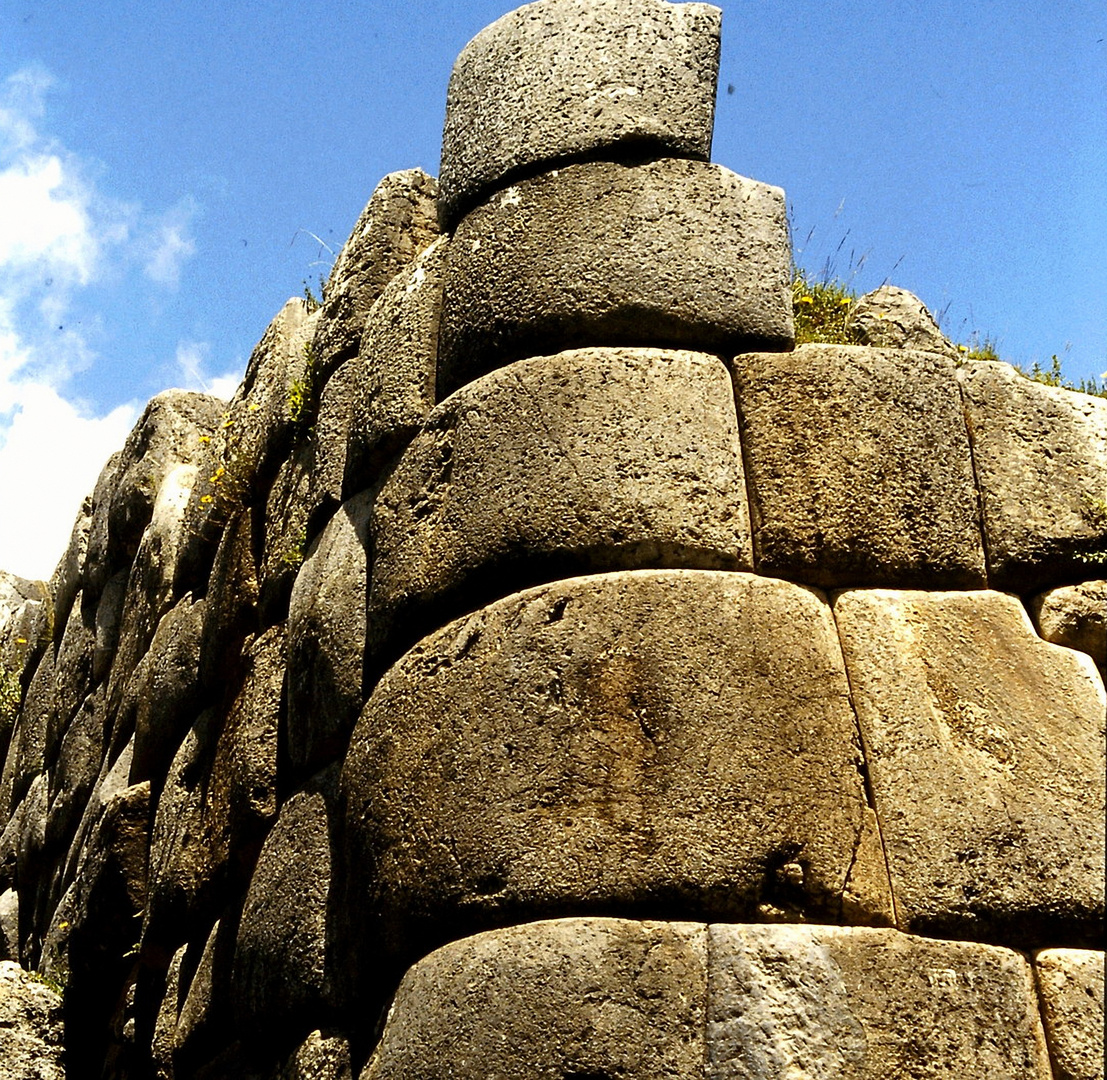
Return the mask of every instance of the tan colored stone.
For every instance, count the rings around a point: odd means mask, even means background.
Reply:
[[[412,956],[444,940],[498,922],[547,914],[623,913],[879,922],[889,919],[886,871],[862,784],[859,746],[837,639],[825,598],[808,589],[750,574],[679,570],[621,572],[563,581],[519,593],[448,625],[413,647],[380,680],[357,724],[343,770],[351,890],[343,906],[350,940],[363,939],[362,968]]]
[[[1069,586],[1064,586],[1041,593],[1029,603],[1029,610],[1040,635],[1047,641],[1087,653],[1107,678],[1107,580],[1097,580]]]
[[[440,205],[444,227],[451,227],[468,208],[510,177],[562,159],[607,158],[620,154],[708,159],[710,153],[719,53],[721,11],[701,3],[668,4],[652,0],[541,0],[513,10],[482,30],[459,54],[449,82],[442,153]]]
[[[1104,952],[1051,948],[1038,953],[1033,960],[1056,1080],[1104,1080]]]
[[[370,639],[390,657],[450,617],[537,582],[600,570],[663,567],[750,569],[752,564],[740,447],[732,391],[726,369],[716,356],[646,349],[586,349],[518,362],[471,383],[437,408],[385,484],[373,510],[374,559],[369,609]]]
[[[1016,597],[992,592],[932,593],[872,590],[844,592],[833,602],[892,878],[900,929],[1032,948],[1048,942],[1081,945],[1099,939],[1104,911],[1104,723],[1107,706],[1102,682],[1088,657],[1040,641]]]
[[[1029,380],[1006,364],[976,361],[962,369],[966,408],[983,513],[989,577],[992,587],[1029,595],[1055,585],[1101,576],[1107,553],[1107,400]]]
[[[361,1074],[361,1080],[422,1080],[446,1075],[456,1080],[531,1080],[535,1077],[618,1077],[628,1080],[698,1080],[703,1074],[707,928],[700,924],[643,922],[600,918],[582,918],[533,923],[480,934],[445,946],[419,962],[402,981],[391,1008],[379,1046]]]
[[[788,349],[793,341],[789,245],[783,191],[704,162],[668,158],[632,166],[610,161],[576,164],[518,182],[475,208],[459,223],[448,250],[438,362],[438,399],[480,375],[511,361],[579,347],[604,346],[666,346],[730,355],[756,349]]]
[[[791,353],[760,353],[737,356],[734,371],[750,491],[756,561],[760,572],[826,587],[861,585],[940,588],[984,587],[984,558],[969,443],[953,361],[928,353],[834,345],[802,345]]]
[[[711,1080],[761,1080],[802,1077],[808,1080],[882,1080],[905,1077],[920,1080],[1051,1080],[1029,965],[1020,954],[994,946],[917,938],[893,930],[815,926],[710,925],[706,1079]]]
[[[942,333],[930,312],[918,297],[904,289],[889,285],[885,285],[859,298],[850,309],[847,316],[847,324],[861,344],[882,348],[910,349],[937,353],[951,359],[959,359],[961,353]]]
[[[60,995],[11,961],[0,960],[0,1080],[65,1080],[62,1003]]]

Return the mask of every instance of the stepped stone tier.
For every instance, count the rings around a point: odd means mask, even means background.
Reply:
[[[784,193],[708,162],[721,16],[712,6],[645,0],[538,0],[502,17],[463,50],[449,87],[440,182],[417,169],[386,176],[359,218],[316,307],[291,299],[264,333],[231,402],[172,390],[155,398],[86,501],[50,582],[0,575],[0,1076],[77,1080],[639,1080],[1090,1079],[1103,1077],[1104,747],[1107,707],[1107,400],[1032,382],[1000,362],[962,363],[917,298],[891,287],[862,298],[850,316],[866,346],[794,345]]]

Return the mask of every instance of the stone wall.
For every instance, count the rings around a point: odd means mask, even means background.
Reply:
[[[912,1078],[1102,1078],[1107,497],[1107,401],[1037,384],[999,363],[959,363],[931,324],[903,330],[903,301],[866,300],[871,346],[794,345],[784,193],[709,162],[721,16],[709,5],[640,0],[541,0],[502,17],[465,47],[450,81],[440,182],[415,169],[384,178],[340,253],[317,310],[291,299],[266,331],[231,402],[173,391],[157,396],[102,474],[50,583],[0,576],[0,951],[40,979],[3,969],[0,1038],[42,1039],[41,1062],[55,1062],[60,988],[69,1078],[314,1080]]]

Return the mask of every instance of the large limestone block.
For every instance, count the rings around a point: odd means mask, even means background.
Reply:
[[[971,588],[985,585],[984,558],[969,443],[953,362],[933,354],[835,345],[802,345],[791,353],[756,353],[736,357],[734,371],[749,481],[758,571],[826,587],[862,585],[939,588]]]
[[[706,1080],[761,1080],[790,1078],[818,1080],[879,1080],[910,1077],[914,1080],[1051,1080],[1029,965],[1021,955],[1009,950],[981,944],[926,940],[890,930],[817,926],[710,925]]]
[[[709,569],[752,569],[745,488],[733,395],[726,369],[718,358],[694,353],[640,349],[587,349],[518,362],[471,383],[437,407],[381,491],[373,512],[375,555],[369,611],[370,632],[378,643],[397,627],[405,646],[449,617],[536,582],[599,570],[664,566]]]
[[[1074,585],[1060,587],[1043,592],[1029,603],[1029,609],[1040,634],[1046,641],[1085,652],[1095,661],[1101,672],[1107,677],[1107,580],[1096,580]]]
[[[62,1001],[60,995],[11,961],[3,960],[0,964],[0,1080],[64,1080],[66,1073],[64,1065]]]
[[[710,155],[720,41],[721,11],[703,3],[672,4],[648,0],[541,0],[506,14],[479,33],[457,57],[448,88],[442,152],[439,205],[443,228],[451,228],[467,209],[507,179],[560,159],[609,158],[613,155],[686,157],[707,160]]]
[[[292,591],[288,623],[288,701],[287,750],[294,769],[306,775],[340,756],[364,702],[363,683],[366,634],[366,604],[369,570],[369,525],[375,491],[369,490],[345,502],[325,528],[300,569]]]
[[[1087,656],[1047,644],[1036,635],[1018,598],[1000,593],[928,593],[873,590],[844,592],[834,605],[891,874],[900,929],[1030,947],[1048,944],[1082,945],[1099,939],[1104,911],[1104,724],[1107,705],[1101,680]]]
[[[964,394],[983,511],[989,578],[993,587],[1028,595],[1055,585],[1100,577],[1107,553],[1107,403],[1105,399],[1045,385],[1026,378],[1004,363],[976,362],[963,368]]]
[[[333,815],[337,790],[338,768],[332,766],[287,800],[264,843],[248,889],[238,929],[233,968],[233,994],[237,1027],[252,1040],[281,1039],[283,1031],[301,1015],[316,1015],[332,997],[331,976],[326,960],[326,915],[331,876]]]
[[[1034,963],[1051,1056],[1053,1060],[1055,1080],[1104,1080],[1104,952],[1050,948],[1037,954]]]
[[[387,285],[369,313],[356,366],[359,373],[350,403],[349,442],[342,481],[346,490],[356,491],[375,482],[378,471],[415,435],[435,403],[438,342],[448,237],[440,237]]]
[[[380,680],[357,723],[343,770],[351,938],[365,938],[364,969],[493,923],[539,915],[620,912],[653,918],[674,910],[684,915],[875,922],[888,919],[887,877],[860,773],[860,753],[837,638],[825,599],[808,589],[743,573],[680,570],[621,572],[558,582],[514,595],[443,628],[408,651]]]
[[[440,399],[474,377],[512,360],[583,346],[672,346],[730,355],[752,349],[790,349],[793,340],[789,244],[783,190],[740,177],[719,165],[667,158],[635,166],[611,162],[577,164],[519,182],[474,209],[459,223],[448,251],[439,354],[438,389]]]
[[[437,236],[437,180],[417,168],[387,175],[381,180],[358,219],[351,234],[338,254],[323,290],[323,305],[313,343],[313,349],[325,375],[342,361],[357,354],[366,317],[387,283],[414,260]]]
[[[422,960],[405,977],[396,994],[378,1048],[360,1075],[362,1080],[425,1080],[446,1075],[458,1080],[531,1080],[536,1077],[619,1077],[625,1080],[699,1080],[703,1075],[707,948],[707,927],[693,923],[634,922],[620,919],[584,918],[533,923],[484,933],[447,945]]]

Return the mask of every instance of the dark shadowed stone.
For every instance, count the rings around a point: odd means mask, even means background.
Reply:
[[[127,590],[128,570],[122,570],[111,578],[105,585],[96,607],[94,622],[94,640],[92,660],[92,678],[99,684],[110,671],[120,635],[120,625],[124,611],[124,602]]]
[[[859,585],[941,588],[972,588],[985,586],[984,558],[971,457],[954,363],[932,354],[834,345],[802,345],[793,352],[739,355],[733,362],[749,485],[758,571],[829,588]]]
[[[620,572],[558,582],[506,598],[444,628],[417,644],[381,678],[356,726],[342,773],[350,893],[345,905],[348,940],[365,942],[359,959],[366,973],[395,957],[409,958],[449,937],[513,919],[613,911],[643,917],[687,915],[886,923],[890,917],[887,876],[871,809],[866,805],[857,732],[835,629],[825,598],[809,589],[744,573],[675,570]]]
[[[752,563],[741,456],[732,387],[724,364],[715,356],[675,351],[611,348],[578,350],[514,363],[472,382],[438,406],[399,461],[373,507],[374,560],[369,611],[370,640],[389,657],[448,618],[542,581],[601,570],[655,567],[751,569]]]
[[[68,726],[61,741],[56,761],[49,774],[50,808],[47,829],[48,842],[61,844],[68,848],[100,772],[105,746],[106,726],[105,693],[102,687],[86,698]]]
[[[225,1062],[222,1068],[205,1072],[200,1066],[207,1066],[235,1037],[231,1000],[231,975],[237,918],[236,910],[226,910],[211,929],[181,1007],[174,1037],[173,1061],[175,1077],[207,1076],[213,1080],[241,1076],[241,1055],[236,1051],[233,1060],[236,1068]]]
[[[627,155],[708,158],[710,153],[719,52],[721,11],[701,3],[668,4],[654,0],[538,0],[505,15],[480,32],[458,56],[449,83],[442,151],[440,213],[445,228],[451,228],[465,211],[508,178],[558,160]]]
[[[361,1080],[390,1080],[448,1075],[456,1080],[530,1080],[535,1077],[598,1078],[618,1077],[622,1080],[700,1080],[703,1076],[707,954],[707,928],[701,924],[642,922],[602,918],[579,918],[529,924],[483,933],[445,946],[420,961],[406,975],[397,992],[378,1048],[361,1074]]]
[[[919,298],[904,289],[889,285],[884,285],[859,298],[850,309],[847,318],[847,325],[854,333],[860,344],[881,348],[909,349],[937,353],[956,360],[961,353],[942,333],[932,315]]]
[[[111,567],[109,555],[109,521],[112,501],[120,477],[127,466],[121,450],[111,455],[101,470],[92,494],[87,537],[83,539],[79,536],[80,517],[71,542],[70,553],[75,543],[84,550],[77,581],[64,580],[59,582],[58,605],[58,618],[55,625],[55,635],[60,635],[69,616],[70,605],[74,602],[78,589],[96,596],[111,575],[124,567]],[[68,554],[63,559],[63,564],[68,563]]]
[[[359,491],[375,482],[380,468],[414,436],[435,403],[436,368],[443,285],[448,239],[440,236],[405,270],[389,283],[369,314],[355,368],[361,375],[354,384],[349,423],[349,445],[344,464],[344,482],[346,491]]]
[[[668,158],[633,167],[609,161],[574,165],[517,183],[470,212],[458,226],[447,253],[438,375],[439,400],[482,373],[514,360],[584,346],[674,346],[729,355],[751,349],[790,349],[793,338],[789,244],[783,192],[713,164]]]
[[[160,620],[143,663],[135,715],[135,743],[131,768],[131,783],[152,780],[159,786],[186,731],[198,713],[200,704],[198,661],[203,621],[204,601],[193,602],[190,594],[186,596]]]
[[[919,1080],[1051,1080],[1029,965],[1024,957],[1010,950],[980,944],[927,940],[884,929],[716,924],[710,926],[706,1076],[712,1080],[765,1080],[769,1078],[881,1080],[892,1077]]]
[[[1053,944],[1084,946],[1101,940],[1104,905],[1104,728],[1107,700],[1100,677],[1085,657],[1041,641],[1016,597],[993,592],[937,593],[860,590],[840,594],[834,605],[891,874],[900,929],[935,935],[964,937],[1024,948]]]
[[[438,233],[436,205],[438,185],[436,180],[418,168],[389,174],[382,179],[358,219],[350,236],[339,253],[323,290],[323,304],[313,342],[314,352],[324,374],[329,374],[341,361],[357,354],[366,317],[387,283],[433,241]]]
[[[1028,606],[1040,635],[1047,641],[1087,653],[1107,679],[1107,580],[1096,580],[1049,590],[1034,598]]]
[[[310,1033],[300,1046],[293,1052],[270,1080],[353,1080],[349,1044],[345,1035],[317,1030]]]
[[[366,603],[369,557],[369,522],[375,491],[369,490],[345,502],[325,528],[301,568],[292,591],[288,623],[288,708],[287,749],[293,767],[304,776],[341,755],[364,701],[363,675],[366,634]]]
[[[65,1080],[62,1007],[60,995],[13,962],[0,959],[0,1080]]]
[[[308,547],[309,514],[312,506],[312,465],[316,453],[308,439],[297,444],[291,455],[281,466],[266,498],[262,557],[259,569],[259,613],[262,625],[267,626],[286,618],[291,591]]]
[[[182,945],[172,956],[165,978],[165,982],[155,1019],[150,1051],[155,1080],[173,1080],[172,1055],[180,1011],[187,988],[187,982],[182,983],[182,973],[188,948]]]
[[[266,1044],[285,1041],[288,1032],[322,1014],[333,999],[332,982],[326,963],[326,913],[331,874],[334,819],[339,767],[332,766],[287,800],[264,843],[246,897],[239,928],[234,961],[233,985],[236,1022],[246,1038]]]
[[[1107,400],[1031,381],[1006,364],[976,361],[962,369],[966,408],[983,513],[989,577],[992,587],[1029,595],[1053,586],[1100,576],[1107,553]]]
[[[58,621],[64,625],[74,598],[81,585],[93,519],[94,500],[91,492],[83,501],[74,524],[68,545],[51,578],[49,585],[49,595],[53,598],[52,633]],[[56,627],[56,632],[60,634],[62,627]]]
[[[1104,952],[1051,948],[1038,953],[1033,960],[1039,989],[1055,1080],[1102,1080],[1104,1073]]]

